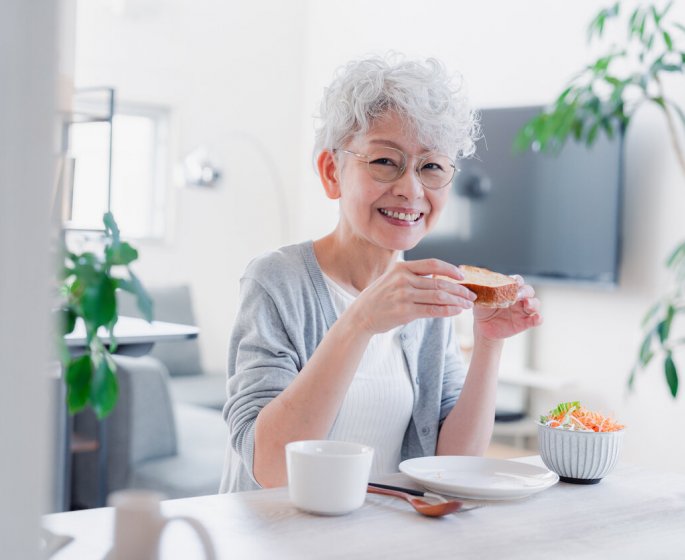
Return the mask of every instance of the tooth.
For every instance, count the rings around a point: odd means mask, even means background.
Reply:
[[[399,215],[399,219],[404,220],[405,218],[405,213],[400,213]]]

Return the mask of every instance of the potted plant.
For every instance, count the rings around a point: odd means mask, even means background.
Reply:
[[[531,148],[553,153],[561,149],[569,138],[591,148],[600,133],[612,138],[617,134],[625,132],[636,112],[643,104],[650,103],[659,108],[665,116],[671,144],[685,179],[685,149],[678,135],[685,125],[685,111],[682,104],[666,97],[663,84],[663,75],[675,73],[685,75],[685,47],[679,45],[685,42],[685,25],[672,20],[670,13],[673,5],[673,0],[661,8],[655,3],[640,4],[625,13],[620,2],[601,10],[588,26],[588,41],[605,40],[606,25],[623,23],[626,34],[622,45],[612,44],[605,54],[578,72],[552,104],[523,127],[515,140],[515,149],[524,150]],[[673,350],[685,344],[685,338],[673,339],[671,327],[676,316],[685,312],[685,241],[681,241],[665,262],[673,281],[672,286],[647,312],[642,322],[644,335],[635,364],[628,379],[628,385],[632,388],[636,373],[647,366],[656,355],[662,359],[664,373],[671,395],[675,398],[678,392],[679,380]]]
[[[139,280],[129,265],[138,258],[138,251],[128,243],[121,241],[119,229],[110,211],[104,216],[103,250],[99,253],[89,251],[74,253],[64,249],[60,289],[61,302],[60,311],[61,326],[58,346],[65,373],[68,409],[72,415],[90,405],[99,418],[104,418],[113,410],[118,398],[118,383],[115,375],[116,365],[111,356],[117,345],[112,331],[118,320],[116,290],[122,289],[135,295],[138,307],[148,321],[152,321],[152,301]],[[72,332],[79,318],[83,322],[86,333],[86,345],[84,350],[75,356],[70,353],[64,341],[64,335]],[[110,341],[106,344],[98,334],[99,329]]]

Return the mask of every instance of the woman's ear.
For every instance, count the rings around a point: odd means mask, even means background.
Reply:
[[[334,154],[331,150],[324,150],[319,155],[317,159],[317,167],[321,181],[327,196],[334,200],[340,198],[340,170]]]

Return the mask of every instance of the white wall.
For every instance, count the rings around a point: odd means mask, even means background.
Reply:
[[[50,339],[48,332],[48,228],[49,220],[48,201],[53,178],[54,153],[53,136],[56,67],[55,46],[56,3],[51,0],[28,3],[19,0],[0,3],[0,114],[0,264],[0,408],[2,415],[0,426],[0,445],[3,453],[0,462],[0,540],[2,558],[38,559],[39,517],[47,508],[50,467],[48,462],[50,441],[48,421],[51,404],[48,398],[47,362]]]
[[[173,109],[177,158],[199,143],[210,146],[227,177],[215,191],[173,190],[174,236],[161,245],[144,244],[140,272],[146,282],[191,281],[198,305],[202,344],[209,367],[223,369],[226,341],[237,300],[237,280],[249,257],[288,241],[319,236],[334,226],[338,207],[324,197],[311,165],[312,119],[321,93],[337,66],[356,56],[392,49],[418,56],[435,56],[466,77],[474,104],[481,107],[546,103],[556,95],[569,77],[595,54],[585,43],[586,24],[602,4],[593,0],[574,2],[483,0],[479,2],[427,0],[315,0],[228,3],[184,0],[162,3],[151,0],[127,2],[128,12],[116,17],[104,7],[113,3],[80,1],[77,82],[82,85],[114,83],[122,99],[165,103]],[[621,288],[613,292],[574,288],[539,287],[547,322],[533,337],[531,364],[553,375],[572,375],[578,379],[580,394],[598,395],[587,404],[604,404],[630,425],[625,458],[685,470],[685,450],[661,447],[651,435],[656,428],[677,440],[685,399],[672,403],[659,371],[652,371],[639,381],[636,395],[624,400],[625,380],[639,341],[639,320],[665,281],[660,263],[676,240],[684,236],[685,179],[678,176],[660,116],[646,110],[640,114],[628,136],[624,263]],[[274,185],[253,142],[240,135],[258,139],[274,161],[288,203],[281,205],[273,194]],[[672,10],[685,20],[685,6],[678,4]],[[288,232],[282,233],[282,216],[291,224]],[[682,84],[671,84],[672,91],[682,91]]]
[[[121,14],[109,8],[117,3],[100,0],[78,0],[76,85],[115,85],[119,100],[162,104],[172,109],[172,157],[176,162],[198,145],[206,145],[225,178],[213,189],[170,188],[170,236],[162,243],[136,243],[142,255],[137,271],[149,286],[178,282],[191,283],[201,334],[199,339],[207,369],[225,372],[226,345],[237,301],[238,279],[250,258],[263,251],[285,244],[291,237],[297,215],[301,92],[302,44],[306,20],[304,1],[277,2],[265,0],[246,2],[204,0],[142,1],[121,3],[126,7]]]

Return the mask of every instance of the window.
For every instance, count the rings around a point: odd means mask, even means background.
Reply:
[[[102,216],[109,205],[124,236],[131,238],[160,238],[164,235],[165,209],[168,160],[168,112],[162,108],[124,104],[119,104],[113,120],[111,155],[111,193],[108,193],[109,173],[109,123],[96,120],[92,122],[79,122],[70,127],[70,151],[75,159],[74,182],[70,228],[77,229],[102,229]]]

